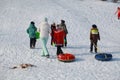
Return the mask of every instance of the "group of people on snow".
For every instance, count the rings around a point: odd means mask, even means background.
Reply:
[[[56,53],[57,55],[61,53],[62,55],[63,52],[61,48],[61,47],[65,46],[66,48],[67,44],[67,37],[66,37],[68,33],[68,31],[66,27],[65,20],[61,20],[61,23],[56,25],[55,23],[54,23],[50,25],[49,26],[48,20],[46,17],[40,24],[39,28],[37,29],[34,22],[32,21],[27,29],[27,33],[29,34],[30,42],[30,48],[33,49],[35,48],[36,40],[36,31],[39,31],[40,33],[40,37],[42,46],[42,50],[41,55],[42,56],[49,58],[50,54],[49,56],[49,52],[46,45],[47,45],[48,40],[49,36],[50,33],[51,36],[51,45],[55,44],[55,45],[57,48],[57,52]],[[62,36],[58,35],[53,35],[58,31],[63,31],[63,32]],[[58,38],[60,39],[57,39]]]
[[[48,40],[49,36],[50,33],[51,37],[51,44],[52,46],[56,46],[57,48],[56,55],[63,54],[63,52],[61,48],[62,47],[67,47],[67,36],[68,32],[65,22],[65,20],[61,20],[61,23],[56,25],[56,23],[54,23],[50,25],[49,26],[48,20],[46,17],[40,24],[39,28],[37,29],[34,22],[32,21],[29,26],[27,30],[28,35],[29,33],[30,41],[30,48],[33,49],[35,48],[36,40],[36,31],[39,31],[40,32],[40,36],[42,47],[41,57],[42,56],[47,57],[47,59],[50,55],[46,45],[47,45]],[[97,53],[97,44],[98,40],[100,40],[99,30],[98,29],[96,25],[94,24],[93,24],[91,29],[90,32],[90,43],[91,41],[90,48],[90,52],[93,52],[93,46],[94,48],[95,53]],[[58,33],[59,31],[59,35]]]
[[[55,41],[54,35],[54,31],[59,30],[64,30],[65,34],[66,34],[64,38],[64,45],[61,45],[66,47],[67,45],[67,38],[66,37],[68,33],[68,31],[66,27],[65,20],[61,20],[61,23],[56,25],[55,23],[51,24],[51,31],[52,29],[51,38],[52,36],[51,41],[51,45],[54,45],[54,39]]]
[[[68,32],[65,22],[65,20],[61,20],[61,23],[59,24],[54,23],[50,25],[49,26],[48,20],[46,17],[40,24],[40,26],[37,30],[37,27],[36,27],[34,22],[32,21],[31,21],[29,26],[27,30],[28,35],[29,33],[30,41],[30,48],[33,49],[35,48],[36,42],[36,32],[39,31],[40,33],[40,37],[42,45],[42,53],[41,51],[42,56],[48,57],[50,56],[48,50],[46,46],[48,41],[49,35],[50,33],[51,37],[51,44],[52,46],[56,46],[57,47],[57,51],[56,54],[58,55],[63,53],[62,49],[60,48],[62,47],[66,47],[67,45],[67,36]],[[94,48],[94,52],[96,53],[98,52],[97,45],[98,40],[100,40],[100,36],[99,31],[97,27],[97,25],[93,24],[91,29],[90,32],[90,52],[93,52],[93,46]],[[117,14],[118,20],[120,19],[120,7],[118,7],[116,12],[114,13]],[[57,32],[62,32],[59,34],[57,34]]]

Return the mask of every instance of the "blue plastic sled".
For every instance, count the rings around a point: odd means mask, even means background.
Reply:
[[[102,53],[97,54],[95,55],[95,59],[99,60],[100,61],[108,61],[112,59],[112,54]]]

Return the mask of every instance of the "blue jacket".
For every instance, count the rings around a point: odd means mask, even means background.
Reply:
[[[30,38],[36,38],[36,34],[35,34],[37,30],[36,26],[34,24],[30,24],[29,28],[27,29],[27,33],[28,33]]]

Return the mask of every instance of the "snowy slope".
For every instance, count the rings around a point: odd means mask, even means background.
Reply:
[[[0,0],[0,24],[1,22],[0,31],[0,80],[119,80],[120,76],[120,67],[119,69],[120,63],[120,40],[120,35],[119,37],[120,31],[120,22],[114,14],[116,10],[116,9],[120,4],[97,0],[35,0],[37,1],[31,0]],[[36,49],[29,49],[29,38],[27,32],[26,34],[26,29],[28,28],[30,21],[35,21],[35,24],[38,28],[40,23],[44,17],[48,17],[49,23],[52,24],[53,22],[60,23],[60,20],[63,19],[67,22],[66,23],[69,33],[67,37],[68,37],[68,47],[63,49],[64,52],[69,52],[75,55],[76,57],[76,61],[71,63],[67,63],[59,62],[56,57],[56,48],[51,46],[50,43],[50,37],[47,46],[51,56],[51,58],[49,59],[44,58],[40,56],[41,50],[41,44],[39,39],[37,42]],[[101,40],[98,42],[98,46],[100,50],[100,52],[110,53],[114,56],[112,61],[104,62],[98,61],[94,59],[95,54],[93,54],[89,53],[89,32],[92,24],[96,24],[98,27],[100,32]],[[14,69],[16,70],[9,69],[9,67],[13,67],[14,65],[18,65],[24,63],[30,63],[36,65],[37,67],[30,68],[24,69]]]

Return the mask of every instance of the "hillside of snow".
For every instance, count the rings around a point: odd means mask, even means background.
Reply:
[[[0,80],[119,80],[120,76],[120,24],[120,20],[117,19],[117,15],[115,15],[115,12],[118,6],[120,6],[120,3],[113,3],[109,1],[91,0],[0,0],[0,24],[1,22],[0,31]],[[71,53],[75,55],[76,59],[74,62],[66,63],[58,61],[56,57],[56,47],[51,46],[50,43],[51,37],[49,37],[49,40],[47,46],[50,54],[50,58],[48,59],[41,57],[41,44],[40,39],[37,40],[36,47],[35,49],[30,49],[29,46],[29,37],[27,33],[26,34],[26,29],[28,28],[31,21],[34,21],[37,28],[39,27],[40,23],[43,19],[45,17],[49,18],[48,19],[49,24],[52,24],[54,22],[59,25],[61,19],[65,19],[68,31],[67,39],[68,41],[68,45],[66,48],[62,48],[65,53]],[[101,39],[98,43],[99,52],[102,53],[109,53],[113,55],[113,59],[110,61],[98,61],[93,57],[96,55],[89,52],[90,44],[89,35],[92,24],[96,24],[98,27],[100,34]],[[15,65],[23,64],[21,63],[28,63],[38,66],[36,67],[35,67],[23,69],[17,68],[19,69],[9,69]]]

